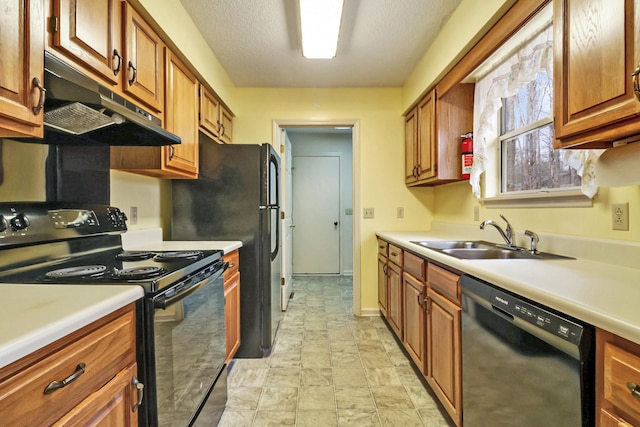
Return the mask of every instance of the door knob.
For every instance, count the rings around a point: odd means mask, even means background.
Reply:
[[[334,228],[337,228],[338,224],[338,221],[335,221],[334,224]]]

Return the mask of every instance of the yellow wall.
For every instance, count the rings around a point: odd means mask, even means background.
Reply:
[[[439,221],[466,224],[480,224],[473,220],[473,206],[480,206],[479,220],[493,219],[500,223],[499,213],[504,214],[516,230],[530,229],[538,232],[542,232],[607,239],[634,241],[640,241],[640,218],[637,214],[640,210],[640,186],[635,186],[612,188],[601,187],[594,200],[593,207],[569,208],[515,208],[509,209],[485,208],[472,196],[470,187],[467,181],[438,187],[435,191],[435,219]],[[630,224],[629,231],[612,230],[611,223],[612,219],[611,204],[629,202]]]

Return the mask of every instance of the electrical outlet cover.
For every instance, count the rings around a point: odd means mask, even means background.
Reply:
[[[612,204],[612,229],[625,231],[629,230],[629,218],[628,203],[620,203],[618,204]]]

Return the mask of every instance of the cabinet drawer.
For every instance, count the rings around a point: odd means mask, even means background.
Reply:
[[[408,252],[404,252],[404,269],[409,273],[422,282],[426,282],[425,272],[426,260]]]
[[[633,396],[627,385],[629,383],[640,384],[640,356],[631,353],[607,341],[604,345],[604,399],[615,407],[619,408],[632,416],[635,420],[640,420],[640,400]]]
[[[231,252],[224,255],[223,260],[229,263],[228,269],[224,271],[224,281],[226,282],[238,272],[239,268],[239,250],[235,250]]]
[[[124,368],[135,363],[135,311],[131,309],[98,328],[93,324],[77,332],[26,358],[32,360],[25,364],[23,359],[6,368],[16,370],[7,376],[0,370],[0,377],[4,378],[0,383],[0,409],[5,425],[50,425],[74,407],[92,393],[98,390]],[[84,372],[64,387],[45,394],[45,389],[53,380],[61,382],[77,372],[80,364],[84,364]]]
[[[456,302],[460,302],[459,277],[458,275],[440,267],[434,264],[428,264],[428,274],[427,272],[429,286],[435,289],[443,295]]]
[[[380,239],[378,239],[378,253],[386,257],[388,256],[388,243]]]
[[[402,267],[403,265],[403,250],[400,248],[389,243],[388,248],[388,255],[389,259],[396,263],[398,266]]]

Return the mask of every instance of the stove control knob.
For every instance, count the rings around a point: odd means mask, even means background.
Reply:
[[[9,223],[14,231],[20,231],[25,229],[30,226],[30,222],[29,220],[24,213],[20,213],[10,219]]]
[[[0,215],[0,232],[3,232],[7,230],[9,226],[9,224],[6,218],[2,215]]]

